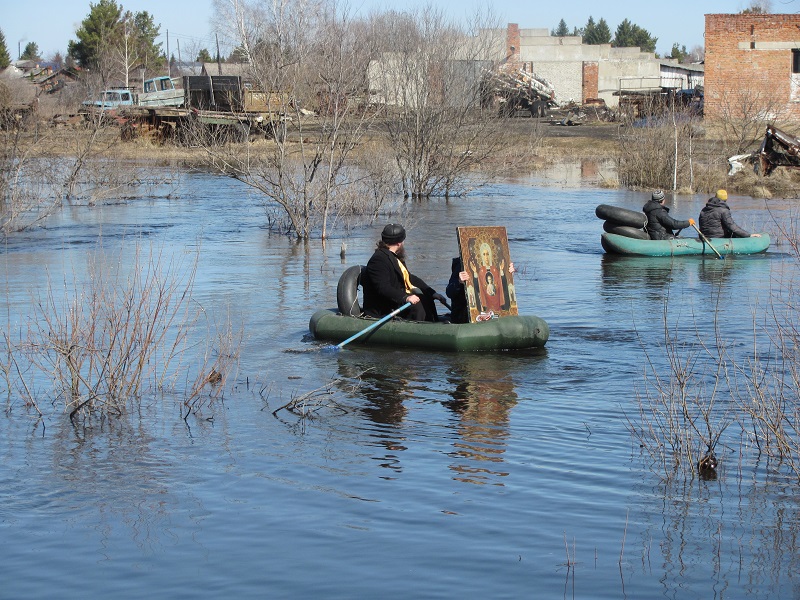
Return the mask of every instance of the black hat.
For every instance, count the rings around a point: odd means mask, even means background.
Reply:
[[[384,227],[381,235],[381,239],[385,244],[390,245],[398,244],[404,241],[406,237],[405,229],[400,224],[389,224]]]

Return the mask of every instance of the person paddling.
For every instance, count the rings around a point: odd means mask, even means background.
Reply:
[[[657,190],[652,193],[651,198],[644,206],[642,210],[646,214],[647,218],[646,230],[652,240],[666,240],[673,239],[676,235],[675,230],[680,230],[694,225],[694,220],[690,219],[685,221],[675,220],[669,214],[669,208],[665,206],[665,193],[661,190]]]
[[[364,304],[363,309],[366,314],[375,317],[383,317],[409,301],[412,305],[399,314],[406,320],[436,322],[438,318],[434,300],[446,300],[422,280],[408,271],[405,262],[405,246],[406,232],[401,224],[388,224],[384,228],[375,250],[367,265],[361,282],[363,291]]]
[[[761,237],[760,233],[750,233],[738,226],[734,221],[731,215],[731,210],[727,203],[728,195],[726,190],[721,189],[717,191],[715,196],[709,199],[700,213],[699,220],[699,226],[700,232],[708,238],[734,238]]]

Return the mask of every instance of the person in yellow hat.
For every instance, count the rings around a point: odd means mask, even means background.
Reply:
[[[728,195],[726,190],[721,189],[717,191],[715,196],[709,199],[700,213],[699,220],[699,228],[702,234],[709,238],[727,238],[736,237],[740,238],[751,237],[761,237],[761,234],[755,233],[751,234],[740,227],[735,223],[731,215],[731,210],[727,203]]]

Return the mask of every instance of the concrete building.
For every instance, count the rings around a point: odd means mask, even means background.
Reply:
[[[555,87],[558,101],[562,105],[571,101],[581,104],[591,99],[601,98],[609,106],[618,106],[620,92],[626,89],[641,90],[647,88],[659,88],[661,83],[661,61],[652,53],[641,51],[638,47],[614,48],[610,44],[588,45],[582,43],[582,38],[577,36],[555,37],[546,29],[520,29],[516,23],[507,27],[507,64],[519,63],[527,65],[538,75],[544,77]]]
[[[742,111],[758,111],[760,118],[768,120],[800,118],[800,14],[706,14],[705,19],[705,115],[710,116],[734,116],[740,119]]]
[[[459,69],[471,81],[477,81],[480,70],[496,63],[502,69],[512,71],[522,68],[544,79],[555,88],[557,104],[564,105],[571,103],[583,104],[590,100],[602,99],[610,107],[618,106],[621,93],[630,92],[660,93],[666,89],[680,89],[702,84],[702,67],[679,65],[674,61],[656,59],[654,53],[644,52],[638,47],[616,48],[609,44],[585,45],[579,36],[553,37],[547,29],[521,29],[516,23],[510,23],[505,30],[486,30],[476,39],[483,38],[474,45],[482,51],[477,53],[473,48],[463,51],[457,62],[473,61],[477,65],[475,69]],[[407,62],[395,54],[387,53],[370,63],[368,76],[372,101],[394,104],[404,103],[398,92],[390,92],[397,80],[408,81],[409,76],[398,76]],[[402,96],[408,96],[406,89]]]

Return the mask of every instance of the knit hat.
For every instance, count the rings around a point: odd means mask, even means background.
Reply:
[[[657,190],[652,193],[652,200],[659,201],[663,200],[665,196],[663,190]]]
[[[405,228],[398,224],[387,224],[382,231],[381,239],[385,244],[390,245],[398,244],[405,240],[406,236]]]
[[[727,201],[728,197],[727,191],[723,189],[721,189],[716,192],[716,197],[721,200],[726,201]]]

